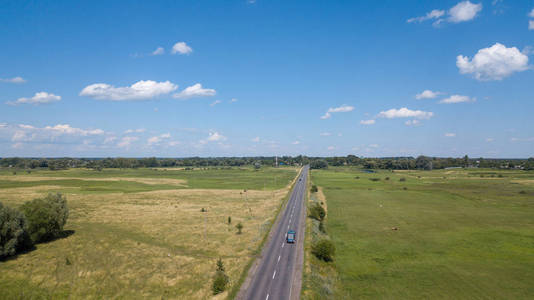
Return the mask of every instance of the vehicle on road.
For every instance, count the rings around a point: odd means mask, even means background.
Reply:
[[[286,237],[287,243],[295,243],[296,237],[296,232],[292,230],[289,230],[287,233],[287,239]]]

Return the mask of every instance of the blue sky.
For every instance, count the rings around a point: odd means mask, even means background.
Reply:
[[[187,156],[314,155],[404,156],[411,155],[493,157],[528,157],[534,155],[534,76],[532,59],[534,52],[534,1],[262,1],[0,1],[0,151],[0,156],[73,156],[77,157],[140,156],[182,157]]]

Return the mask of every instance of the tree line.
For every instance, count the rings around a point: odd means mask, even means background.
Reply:
[[[352,166],[370,169],[387,169],[398,170],[421,169],[439,169],[455,167],[470,167],[493,168],[534,170],[534,158],[522,159],[471,158],[467,156],[456,158],[450,158],[420,156],[416,158],[412,157],[394,157],[368,158],[352,155],[332,157],[311,157],[299,155],[300,156],[263,157],[200,157],[178,158],[158,158],[154,157],[142,158],[24,158],[15,157],[0,158],[0,167],[24,169],[28,170],[42,168],[53,170],[59,170],[73,168],[90,168],[98,170],[105,168],[142,168],[165,167],[230,167],[253,166],[257,168],[261,166],[274,166],[277,161],[279,165],[299,165],[310,164],[312,168],[318,169],[330,166]]]

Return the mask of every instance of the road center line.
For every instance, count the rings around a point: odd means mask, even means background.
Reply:
[[[268,300],[269,296],[269,294],[267,294],[266,299],[267,300]]]
[[[281,257],[281,255],[279,255],[278,259],[278,263],[280,261]]]
[[[276,269],[273,274],[272,279],[274,279],[276,274]]]

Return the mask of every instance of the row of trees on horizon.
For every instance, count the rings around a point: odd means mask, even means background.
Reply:
[[[500,159],[470,158],[466,156],[459,158],[445,158],[421,156],[417,157],[401,157],[367,158],[351,155],[339,157],[311,157],[299,155],[294,157],[290,156],[272,157],[214,157],[204,158],[200,157],[180,158],[158,158],[154,157],[144,158],[24,158],[15,157],[0,158],[0,167],[31,170],[30,169],[46,168],[52,170],[62,170],[72,168],[88,168],[99,170],[106,168],[143,168],[166,167],[221,167],[262,166],[287,165],[301,165],[310,164],[313,169],[324,168],[331,166],[352,166],[370,169],[387,169],[398,170],[421,169],[439,169],[455,167],[471,167],[534,170],[534,158],[524,159]]]

